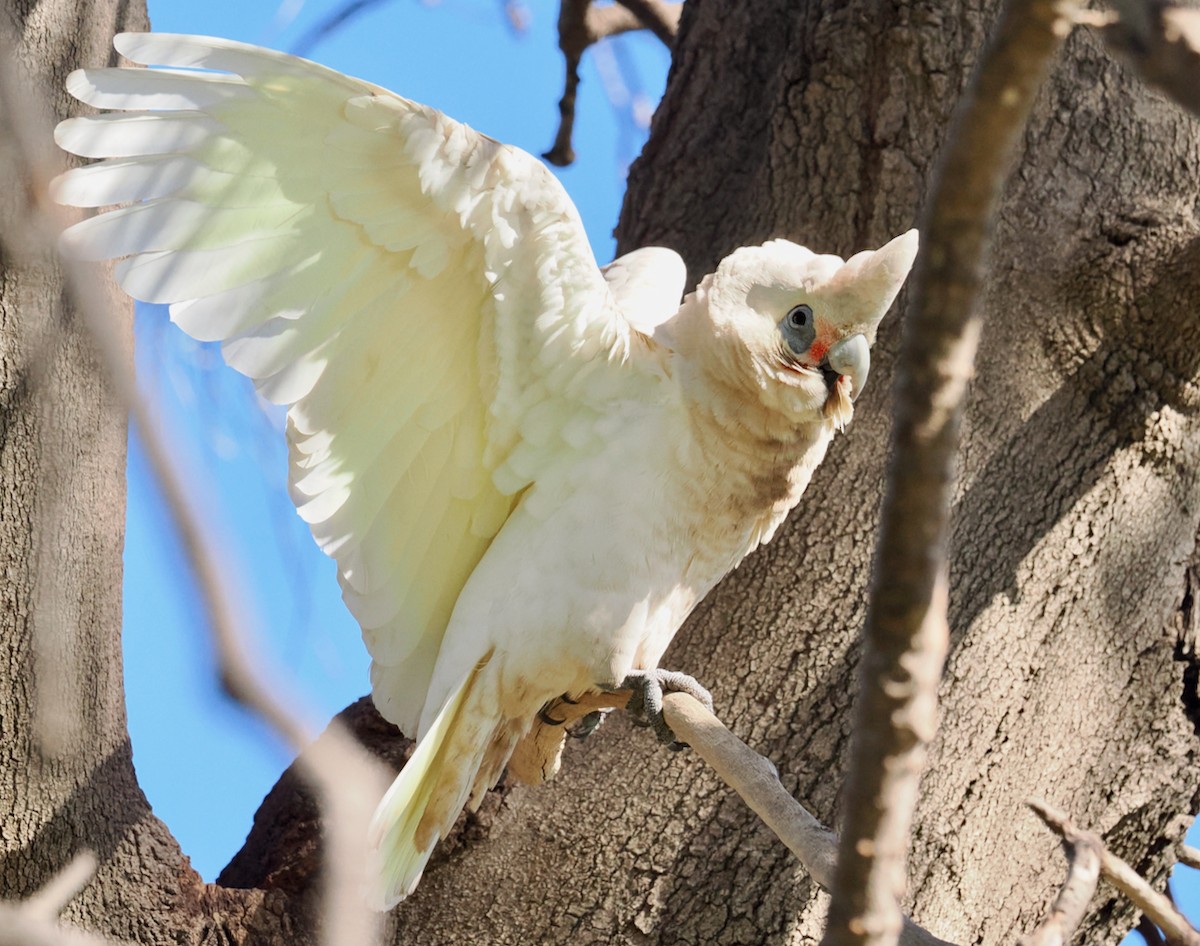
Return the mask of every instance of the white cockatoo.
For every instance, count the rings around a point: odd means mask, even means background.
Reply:
[[[373,839],[380,852],[380,901],[389,906],[414,890],[434,845],[467,803],[478,803],[546,706],[653,677],[661,656],[686,616],[717,581],[772,535],[799,498],[866,380],[875,329],[905,280],[918,247],[915,230],[844,261],[780,239],[734,251],[682,301],[686,268],[670,249],[642,249],[598,269],[576,210],[558,182],[539,161],[390,91],[288,55],[218,38],[123,33],[115,48],[133,62],[166,68],[82,70],[68,77],[69,92],[108,113],[66,120],[56,132],[63,149],[102,161],[64,174],[53,185],[58,201],[82,207],[126,204],[73,226],[62,237],[66,252],[91,260],[115,259],[118,281],[138,300],[171,304],[171,319],[196,339],[222,341],[225,359],[272,401],[287,405],[291,495],[321,548],[337,561],[345,602],[360,624],[371,656],[374,702],[419,745],[376,812]]]

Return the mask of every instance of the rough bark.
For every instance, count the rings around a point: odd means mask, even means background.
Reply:
[[[1189,812],[1195,811],[1199,670],[1190,648],[1200,512],[1200,333],[1189,301],[1200,295],[1200,136],[1195,125],[1111,60],[1095,38],[1078,32],[1040,98],[1005,200],[987,298],[985,335],[966,425],[952,547],[952,650],[942,691],[944,714],[918,814],[908,907],[916,921],[953,942],[999,943],[1037,925],[1063,875],[1055,841],[1023,807],[1038,795],[1068,811],[1154,881],[1161,881]],[[311,939],[310,888],[319,832],[292,777],[277,785],[247,847],[215,887],[202,887],[135,787],[125,736],[117,643],[123,426],[59,297],[55,272],[6,260],[0,305],[0,550],[5,566],[0,619],[0,896],[23,895],[84,844],[101,852],[102,873],[73,909],[80,922],[137,942],[303,943]],[[646,152],[633,171],[620,231],[623,249],[654,242],[680,249],[696,276],[737,245],[781,235],[843,254],[880,243],[917,220],[949,115],[990,23],[993,3],[688,0],[670,82]],[[571,751],[556,783],[501,792],[431,867],[418,893],[396,913],[403,943],[790,943],[819,939],[825,903],[782,846],[696,758],[667,752],[618,717]],[[898,318],[885,322],[867,395],[785,531],[709,596],[666,660],[712,685],[722,719],[780,766],[785,784],[828,822],[835,818],[881,481]],[[45,760],[34,743],[30,621],[46,571],[80,612],[67,625],[80,665],[85,727],[69,751]],[[134,15],[115,3],[79,4],[81,25],[18,9],[23,62],[56,89],[71,60],[104,61],[106,35]],[[1104,890],[1081,928],[1090,942],[1113,942],[1135,922],[1131,908]],[[27,371],[38,327],[53,317],[53,370],[34,401]],[[401,757],[391,733],[360,706],[345,717],[394,763]]]
[[[205,890],[165,826],[154,817],[136,782],[127,734],[121,662],[121,569],[125,498],[125,415],[105,380],[87,332],[79,322],[50,242],[38,227],[39,191],[64,160],[49,143],[50,121],[77,109],[62,89],[70,69],[112,59],[111,36],[121,30],[146,28],[145,2],[31,3],[18,0],[0,8],[4,64],[22,92],[0,108],[0,417],[0,780],[0,899],[23,899],[85,848],[97,853],[101,866],[93,881],[71,905],[64,917],[121,940],[158,942],[208,910],[196,908],[214,896]],[[107,303],[117,320],[111,330],[130,341],[132,306],[108,279],[82,287]]]
[[[1161,883],[1176,839],[1197,804],[1194,666],[1175,641],[1200,517],[1195,323],[1198,139],[1196,126],[1109,58],[1094,37],[1078,32],[1040,97],[1004,203],[987,297],[987,325],[964,438],[952,549],[952,651],[943,690],[944,717],[918,817],[909,906],[916,921],[953,942],[1001,942],[1035,926],[1062,877],[1054,842],[1022,805],[1029,795],[1049,798],[1101,832],[1114,850]],[[992,4],[760,2],[732,6],[699,0],[686,5],[668,91],[629,189],[620,232],[623,249],[654,242],[678,248],[698,276],[735,246],[780,235],[844,253],[879,244],[917,219],[949,115],[991,21]],[[771,836],[692,759],[660,755],[618,719],[568,760],[556,785],[512,792],[488,842],[432,874],[400,916],[409,942],[440,942],[455,936],[513,943],[532,928],[554,943],[791,942],[819,936],[824,903]],[[785,782],[827,819],[834,817],[847,736],[850,687],[876,520],[898,319],[885,325],[869,390],[849,435],[833,449],[786,532],[711,595],[667,658],[712,684],[722,718],[782,768]],[[1104,889],[1082,928],[1089,941],[1115,941],[1135,922],[1132,908]]]

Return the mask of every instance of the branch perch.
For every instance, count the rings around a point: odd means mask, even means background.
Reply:
[[[752,749],[695,699],[688,694],[673,692],[664,696],[664,714],[666,721],[678,738],[687,743],[745,802],[797,858],[816,883],[827,890],[832,886],[837,854],[837,836],[804,808],[784,787],[772,762]],[[900,942],[904,946],[950,946],[904,916]]]
[[[936,693],[948,641],[946,535],[963,400],[982,325],[976,304],[983,282],[998,200],[1035,94],[1070,25],[1071,0],[1007,0],[973,79],[962,99],[924,223],[925,245],[918,259],[896,380],[896,425],[864,638],[850,767],[845,792],[846,817],[824,946],[894,943],[901,928],[900,900],[905,890],[910,827],[927,746],[936,729]]]

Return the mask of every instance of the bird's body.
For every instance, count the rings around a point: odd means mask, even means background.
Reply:
[[[465,667],[499,644],[502,649],[496,660],[501,693],[531,693],[503,710],[514,719],[528,719],[542,704],[561,694],[578,695],[602,685],[616,690],[632,669],[654,667],[684,619],[710,588],[771,532],[798,497],[830,438],[821,430],[778,447],[779,465],[774,471],[737,471],[738,458],[751,454],[746,444],[719,440],[718,432],[694,423],[670,378],[649,389],[650,400],[621,402],[596,433],[597,440],[556,477],[540,484],[522,499],[462,589],[446,632],[428,703],[439,706]]]
[[[876,326],[902,285],[916,251],[915,231],[845,261],[781,240],[737,250],[680,303],[686,277],[681,259],[669,250],[647,247],[598,269],[573,206],[541,162],[386,90],[283,54],[207,37],[124,33],[115,44],[128,59],[171,68],[83,70],[67,80],[77,98],[115,113],[63,122],[56,136],[65,149],[104,161],[63,175],[54,186],[59,201],[90,207],[129,202],[67,230],[63,247],[84,258],[118,258],[116,277],[138,299],[171,303],[172,319],[197,338],[222,341],[227,362],[253,379],[264,397],[288,405],[289,489],[317,542],[337,561],[343,593],[372,654],[372,696],[383,715],[418,739],[418,748],[379,807],[374,837],[381,854],[381,902],[391,904],[414,889],[433,846],[469,800],[491,787],[547,702],[617,687],[633,672],[653,670],[688,613],[724,574],[770,537],[799,498],[864,384]],[[552,775],[557,757],[533,764]]]

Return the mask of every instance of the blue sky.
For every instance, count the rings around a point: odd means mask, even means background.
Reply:
[[[137,361],[140,382],[166,419],[173,449],[203,496],[229,568],[246,594],[246,626],[258,635],[256,646],[279,680],[303,696],[310,718],[324,720],[367,691],[367,663],[357,627],[341,603],[332,563],[317,550],[284,492],[286,469],[281,414],[258,401],[248,382],[224,368],[216,348],[194,343],[168,323],[162,307],[138,306]],[[124,630],[130,729],[140,785],[204,878],[213,879],[246,837],[256,807],[289,761],[289,754],[262,726],[219,694],[194,589],[134,436],[130,436]],[[478,129],[536,154],[548,148],[554,136],[563,67],[556,43],[557,2],[529,0],[526,31],[513,30],[500,0],[392,0],[379,3],[308,52],[309,57],[441,109]],[[649,35],[630,35],[589,53],[584,62],[576,128],[577,164],[560,175],[583,217],[599,262],[610,260],[626,167],[640,149],[646,132],[638,120],[660,96],[669,62],[665,49]],[[201,4],[176,0],[149,0],[152,23],[158,31],[207,33],[287,49],[338,5],[324,0],[214,0]],[[1188,904],[1197,903],[1195,873],[1182,868],[1175,892]]]

